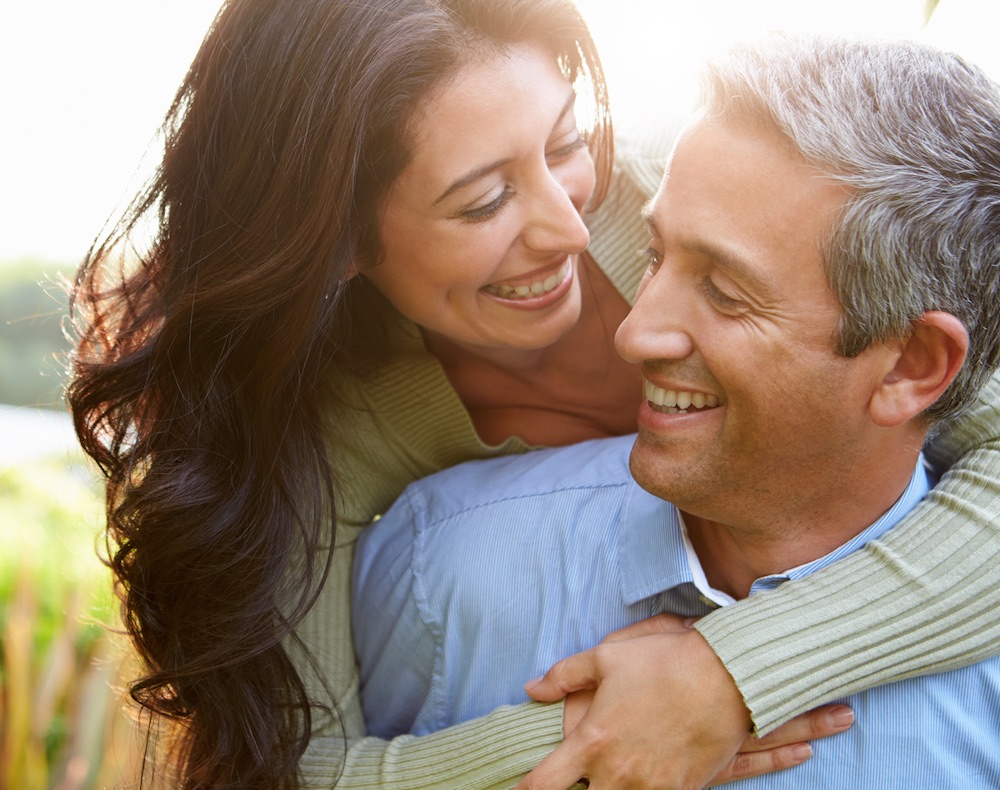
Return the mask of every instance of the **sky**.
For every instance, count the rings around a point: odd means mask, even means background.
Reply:
[[[58,263],[77,262],[106,222],[128,200],[156,164],[155,134],[159,123],[218,6],[217,0],[11,0],[0,7],[0,200],[0,263],[27,257]],[[961,52],[1000,79],[1000,48],[987,38],[998,29],[997,0],[941,0],[929,26],[923,27],[923,0],[577,0],[592,29],[605,62],[616,116],[639,118],[688,105],[695,68],[702,57],[740,38],[752,37],[772,29],[812,30],[919,38]]]

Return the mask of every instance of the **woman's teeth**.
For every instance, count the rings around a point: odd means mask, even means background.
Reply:
[[[484,286],[483,290],[493,295],[506,299],[520,299],[537,297],[551,291],[566,279],[571,264],[568,260],[558,271],[543,280],[527,285],[522,285],[514,287],[500,284]]]
[[[671,414],[685,414],[689,408],[693,407],[697,410],[708,408],[713,408],[719,405],[719,399],[716,395],[698,392],[667,390],[656,386],[647,380],[644,384],[644,392],[646,400],[652,404],[656,410]]]

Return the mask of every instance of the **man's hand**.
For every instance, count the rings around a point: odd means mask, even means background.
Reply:
[[[517,790],[563,790],[585,776],[594,790],[699,788],[712,784],[789,767],[805,760],[811,752],[803,740],[833,734],[850,726],[851,712],[841,706],[814,711],[791,722],[762,740],[748,736],[751,717],[733,680],[700,634],[676,617],[661,615],[614,633],[596,647],[556,663],[543,678],[528,685],[528,693],[538,701],[554,701],[567,696],[564,718],[565,740],[518,785]]]

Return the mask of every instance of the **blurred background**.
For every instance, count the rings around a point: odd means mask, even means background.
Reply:
[[[115,607],[106,570],[101,563],[101,490],[95,474],[75,447],[61,394],[68,343],[64,336],[65,285],[93,239],[156,166],[156,128],[220,0],[89,0],[41,0],[0,6],[0,98],[6,119],[0,130],[0,685],[0,788],[96,788],[129,783],[140,740],[118,690],[125,650],[113,633]],[[727,0],[577,0],[593,28],[608,74],[617,124],[648,123],[684,112],[691,100],[696,68],[704,57],[734,41],[775,29],[814,30],[922,39],[956,51],[1000,77],[997,0]]]

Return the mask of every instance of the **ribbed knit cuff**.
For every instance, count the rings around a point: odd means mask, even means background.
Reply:
[[[816,574],[719,610],[695,624],[728,669],[747,703],[758,735],[764,735],[797,714],[867,688],[918,675],[957,668],[1000,652],[1000,552],[1000,525],[978,526],[969,505],[961,516],[945,507],[950,498],[932,494],[937,500],[932,508],[927,502],[905,530],[902,523],[883,538]],[[963,486],[953,481],[953,491]]]
[[[400,736],[389,742],[369,737],[352,742],[345,757],[344,741],[336,739],[315,739],[301,765],[307,788],[331,788],[342,764],[344,769],[336,785],[337,789],[429,790],[462,788],[466,790],[506,790],[512,787],[562,741],[563,704],[530,704],[502,707],[488,716],[426,736]]]

